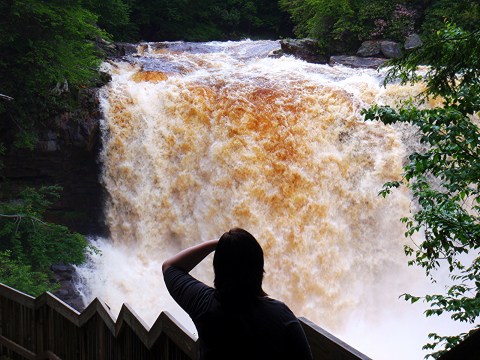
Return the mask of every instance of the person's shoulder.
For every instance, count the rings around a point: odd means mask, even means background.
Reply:
[[[269,306],[280,308],[284,308],[284,307],[288,308],[288,306],[283,302],[279,300],[272,298],[268,296],[265,296],[260,298],[263,303]]]
[[[291,310],[286,304],[281,301],[268,297],[262,297],[261,301],[264,307],[270,311],[282,316],[283,318],[288,319],[296,318],[292,311]]]

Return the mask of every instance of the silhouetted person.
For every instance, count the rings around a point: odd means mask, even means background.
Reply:
[[[182,251],[164,262],[162,268],[167,289],[175,300],[191,317],[198,331],[200,346],[200,360],[231,360],[282,359],[297,360],[312,359],[311,350],[299,321],[289,308],[283,303],[268,297],[262,288],[264,259],[262,248],[253,236],[243,229],[235,228],[223,234],[220,239],[205,242]],[[215,276],[215,289],[208,286],[189,275],[190,271],[208,255],[215,250],[213,263]]]

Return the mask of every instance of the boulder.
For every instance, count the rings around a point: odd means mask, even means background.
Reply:
[[[115,45],[115,51],[112,55],[115,57],[119,57],[123,56],[136,54],[138,50],[138,45],[136,44],[120,42],[116,42]],[[143,46],[148,46],[144,44]]]
[[[380,44],[381,53],[387,58],[391,59],[394,58],[398,58],[402,56],[402,51],[400,46],[398,43],[391,41],[381,41]]]
[[[55,273],[65,273],[72,274],[75,270],[73,266],[72,265],[58,264],[54,264],[50,266],[51,270]]]
[[[338,56],[334,56],[330,57],[330,65],[337,65],[335,64],[343,65],[355,68],[372,68],[376,69],[388,60],[384,58],[368,57],[370,58],[355,56],[340,55]]]
[[[319,43],[317,40],[306,38],[302,39],[283,39],[280,41],[281,49],[284,54],[289,54],[306,61],[312,63],[318,63],[323,64],[327,63],[327,58],[319,53]]]
[[[119,58],[126,55],[131,55],[137,53],[137,45],[135,44],[120,42],[111,42],[107,40],[101,38],[96,40],[95,44],[98,49],[105,54],[107,58]]]
[[[283,50],[279,49],[271,51],[268,55],[268,57],[273,58],[279,58],[285,54]]]
[[[396,42],[384,40],[371,40],[369,41],[364,41],[358,51],[356,55],[362,57],[376,57],[397,58],[402,56],[401,46]]]
[[[60,263],[60,264],[51,265],[51,269],[53,272],[55,281],[60,284],[60,288],[53,293],[53,294],[72,307],[78,311],[82,311],[84,309],[84,305],[80,294],[75,284],[79,281],[78,276],[75,271],[75,269],[72,265]]]
[[[404,45],[405,50],[410,50],[418,47],[422,45],[423,43],[419,35],[414,33],[414,34],[409,35],[406,39]]]
[[[372,41],[364,41],[357,52],[357,56],[364,57],[378,57],[381,53],[381,48],[380,41],[374,40],[370,40]]]

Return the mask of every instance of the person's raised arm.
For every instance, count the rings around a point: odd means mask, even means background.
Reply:
[[[162,272],[164,273],[169,267],[174,266],[183,270],[189,272],[208,255],[215,250],[218,242],[218,240],[210,240],[183,250],[165,261],[162,266]]]

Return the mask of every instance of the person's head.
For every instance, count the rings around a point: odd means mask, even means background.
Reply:
[[[263,250],[253,235],[245,230],[238,228],[234,228],[222,235],[219,240],[215,251],[213,263],[215,276],[214,285],[222,301],[241,301],[247,299],[254,299],[260,296],[266,295],[262,288],[262,283],[264,271],[264,265]]]

